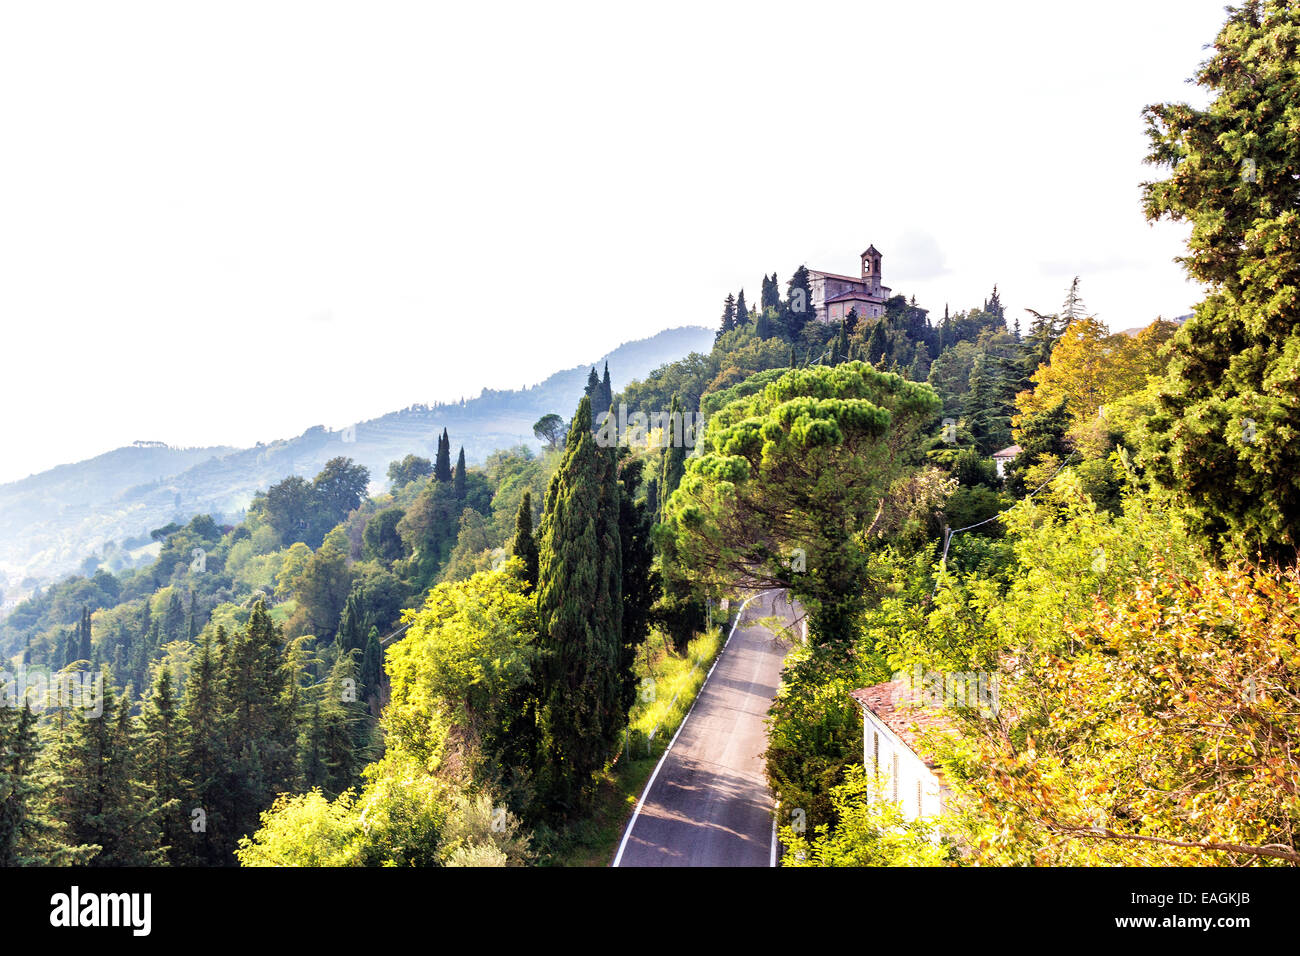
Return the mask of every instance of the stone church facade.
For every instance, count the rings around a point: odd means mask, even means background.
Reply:
[[[817,321],[838,323],[853,309],[859,318],[878,318],[884,314],[886,301],[891,295],[891,288],[883,286],[881,268],[882,255],[873,245],[861,254],[861,274],[858,278],[809,269],[811,297]]]

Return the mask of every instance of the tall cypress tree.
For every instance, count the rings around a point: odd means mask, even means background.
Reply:
[[[526,586],[526,593],[530,593],[535,589],[538,579],[538,548],[533,535],[531,493],[524,491],[517,514],[515,534],[511,544],[511,553],[523,561]]]
[[[583,398],[573,419],[563,458],[548,488],[547,503],[539,538],[539,582],[537,594],[541,657],[539,692],[545,753],[541,773],[542,814],[555,818],[566,816],[582,808],[596,772],[604,765],[625,723],[620,676],[622,645],[621,548],[619,534],[619,495],[614,448],[599,448],[591,433],[591,398]]]
[[[664,507],[679,483],[684,473],[684,465],[686,454],[684,444],[673,442],[670,426],[663,439],[668,443],[664,451],[662,468],[659,485],[660,511]],[[670,422],[675,421],[680,412],[678,397],[674,394],[671,405]]]
[[[91,628],[91,616],[88,607],[83,606],[78,635],[78,659],[90,661],[92,655]]]
[[[361,687],[360,695],[363,699],[378,698],[383,672],[383,650],[380,642],[377,628],[372,626],[368,635],[362,662],[359,680]]]
[[[623,447],[620,454],[619,536],[621,549],[622,581],[622,653],[620,661],[620,674],[622,690],[621,705],[624,713],[629,711],[636,699],[635,658],[648,633],[650,609],[658,590],[658,573],[654,569],[654,549],[651,537],[651,530],[656,518],[655,481],[650,481],[646,499],[640,503],[635,500],[643,480],[645,459],[632,456],[629,449]]]
[[[749,311],[747,306],[743,288],[737,296],[735,312],[735,326],[738,328],[743,326],[749,322]]]
[[[456,498],[463,501],[466,495],[466,461],[463,445],[460,449],[454,474],[453,483],[453,492]]]
[[[594,409],[594,412],[598,414],[609,411],[613,404],[612,383],[608,363],[606,360],[604,367],[601,388],[601,397],[599,406]]]
[[[439,440],[434,471],[434,476],[437,482],[447,482],[452,480],[452,474],[450,460],[450,453],[449,436],[445,428]]]

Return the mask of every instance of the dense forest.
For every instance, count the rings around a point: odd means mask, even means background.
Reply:
[[[791,649],[770,721],[766,764],[788,865],[1188,865],[1299,862],[1297,484],[1300,133],[1295,124],[1300,15],[1284,3],[1257,2],[1233,11],[1197,80],[1213,95],[1207,109],[1161,104],[1147,109],[1151,163],[1166,174],[1144,187],[1146,216],[1191,224],[1185,267],[1211,291],[1191,317],[1113,333],[1087,310],[1082,280],[1069,281],[1057,309],[1010,316],[996,287],[976,306],[939,312],[898,294],[879,318],[815,319],[807,269],[763,275],[757,302],[727,296],[712,349],[665,365],[615,394],[608,367],[590,370],[585,392],[536,422],[542,453],[508,447],[473,469],[442,430],[433,460],[411,454],[389,465],[390,492],[368,497],[368,470],[343,457],[330,460],[312,480],[292,475],[258,493],[241,524],[223,527],[204,514],[154,530],[160,555],[140,570],[70,577],[18,607],[0,629],[11,672],[48,674],[45,699],[0,708],[0,864],[511,865],[564,862],[566,845],[594,812],[609,769],[627,749],[645,668],[709,635],[717,602],[753,588],[785,588],[807,613],[807,639]],[[1000,706],[946,708],[946,728],[927,737],[953,795],[942,819],[904,820],[863,765],[862,714],[848,692],[915,670],[995,676]],[[616,410],[705,418],[689,436],[661,427],[604,440]]]

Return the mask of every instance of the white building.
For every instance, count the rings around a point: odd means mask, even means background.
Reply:
[[[921,732],[948,726],[940,709],[913,703],[906,679],[895,680],[850,692],[862,710],[864,737],[863,767],[870,773],[875,772],[884,783],[887,798],[898,803],[907,820],[936,816],[942,812],[949,792],[933,760],[924,755],[917,742]]]
[[[1006,467],[1013,459],[1021,453],[1022,448],[1017,444],[1008,447],[995,452],[992,456],[996,469],[996,473],[999,478],[1004,477]]]

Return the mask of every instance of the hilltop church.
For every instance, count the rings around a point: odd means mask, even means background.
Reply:
[[[891,289],[882,285],[881,254],[873,245],[861,254],[861,277],[857,278],[809,269],[811,297],[817,320],[837,323],[855,308],[858,318],[877,318],[885,314],[885,301],[890,297]]]

